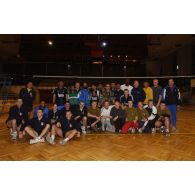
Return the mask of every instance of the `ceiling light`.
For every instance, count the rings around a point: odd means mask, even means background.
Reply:
[[[50,40],[49,39],[48,43],[51,47],[53,44],[54,43]]]
[[[102,47],[106,47],[107,45],[107,44],[104,40],[101,44]]]

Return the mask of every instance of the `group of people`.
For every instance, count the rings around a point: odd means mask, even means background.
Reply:
[[[79,138],[83,134],[90,132],[103,132],[105,131],[119,133],[154,133],[159,130],[167,135],[169,135],[172,126],[172,131],[176,131],[176,114],[177,108],[181,103],[181,99],[179,90],[174,83],[174,79],[169,79],[167,86],[163,89],[159,84],[158,78],[153,80],[153,84],[152,88],[147,80],[143,82],[143,87],[141,87],[138,80],[133,81],[133,86],[130,85],[130,80],[126,79],[125,84],[122,85],[118,83],[91,85],[89,88],[87,83],[83,83],[82,88],[80,83],[78,82],[68,88],[65,85],[63,81],[59,81],[57,86],[52,93],[53,102],[52,109],[48,108],[44,100],[41,101],[40,104],[33,109],[33,106],[35,98],[35,93],[32,82],[28,82],[25,88],[21,89],[16,105],[12,106],[10,109],[8,118],[6,121],[6,125],[10,130],[11,138],[14,139],[20,138],[21,140],[26,134],[31,137],[30,144],[45,142],[45,138],[50,144],[55,144],[56,135],[62,138],[60,144],[64,145],[70,140],[75,137]],[[33,117],[29,117],[33,114]]]

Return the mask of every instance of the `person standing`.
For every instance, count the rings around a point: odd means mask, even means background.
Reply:
[[[104,91],[103,89],[102,97],[102,101],[103,103],[106,99],[107,100],[111,103],[113,103],[114,97],[114,93],[111,91],[110,84],[106,84]]]
[[[62,110],[60,109],[64,108],[64,105],[67,100],[68,102],[68,91],[66,87],[65,88],[64,83],[63,81],[59,81],[58,83],[58,87],[54,89],[52,93],[53,95],[53,104],[57,104],[58,108],[58,110]]]
[[[78,98],[78,94],[76,90],[75,89],[74,85],[73,85],[70,87],[70,91],[68,95],[68,99],[73,113],[72,114],[74,115],[77,108],[79,104]]]
[[[128,89],[125,89],[124,91],[124,95],[121,96],[120,101],[122,103],[123,107],[127,107],[128,105],[128,104],[129,101],[133,101],[133,99],[132,95],[129,95],[129,93]]]
[[[131,92],[132,96],[133,96],[134,106],[137,107],[138,103],[139,102],[143,102],[145,100],[146,96],[145,91],[144,93],[143,87],[142,89],[139,85],[139,81],[137,80],[134,81],[134,86]]]
[[[124,93],[124,91],[120,89],[120,85],[121,86],[118,82],[116,85],[116,91],[115,89],[114,94],[115,100],[120,100],[121,97]]]
[[[143,86],[145,87],[143,89],[146,95],[146,97],[144,101],[144,105],[148,105],[150,99],[151,100],[153,101],[153,93],[152,89],[149,85],[149,82],[148,81],[144,81]]]
[[[76,82],[75,85],[75,92],[78,94],[79,93],[81,89],[80,84],[80,82]]]
[[[153,92],[153,102],[156,107],[159,107],[161,102],[162,96],[162,88],[163,87],[159,86],[159,82],[158,79],[154,79],[153,82],[152,90]]]
[[[116,89],[116,85],[113,81],[111,84],[111,91],[114,93]]]
[[[31,112],[33,108],[33,104],[35,99],[35,95],[36,95],[34,90],[33,88],[33,84],[30,80],[28,83],[27,81],[26,87],[21,89],[19,94],[19,98],[22,99],[23,103],[23,105],[26,109],[28,112],[29,113]]]
[[[78,95],[78,99],[79,103],[82,102],[84,102],[85,107],[88,108],[89,105],[90,107],[90,92],[88,88],[88,84],[87,83],[83,83],[83,87],[80,91]]]
[[[171,113],[172,119],[171,117],[172,121],[172,130],[175,131],[177,130],[176,125],[176,119],[177,121],[176,117],[177,109],[181,103],[181,99],[180,92],[176,85],[175,86],[174,81],[173,79],[169,79],[168,84],[164,89],[163,92],[163,99],[165,102],[167,106]]]
[[[99,105],[97,106],[101,107],[102,105],[102,98],[103,88],[103,84],[99,83],[97,87],[97,88],[99,92]]]
[[[95,101],[96,101],[99,106],[99,96],[97,95],[97,91],[93,90],[92,89],[90,100],[90,105],[92,105],[92,102]]]
[[[130,80],[128,79],[126,79],[125,82],[126,83],[120,86],[122,87],[120,87],[123,92],[125,89],[128,89],[130,96],[131,94],[131,92],[133,88],[130,84]]]

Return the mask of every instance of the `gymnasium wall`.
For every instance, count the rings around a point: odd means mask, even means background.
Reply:
[[[172,75],[176,76],[188,75],[192,75],[192,68],[193,64],[192,57],[192,46],[188,46],[181,48],[165,56],[161,57],[160,57],[157,59],[151,60],[147,60],[146,62],[146,66],[147,76],[167,76]],[[178,70],[177,68],[178,65]]]

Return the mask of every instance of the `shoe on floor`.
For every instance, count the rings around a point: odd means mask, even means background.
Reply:
[[[64,145],[68,142],[64,140],[60,140],[59,144],[62,145]]]
[[[179,130],[175,127],[172,127],[172,131],[177,131]]]
[[[17,131],[15,131],[11,133],[11,138],[12,140],[16,140],[17,138]]]
[[[48,142],[49,143],[53,145],[55,144],[55,141],[49,136],[47,136],[46,139]]]

